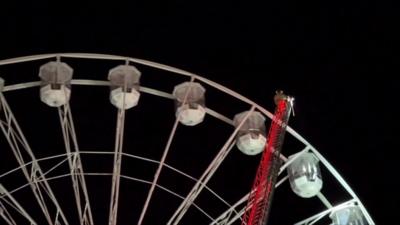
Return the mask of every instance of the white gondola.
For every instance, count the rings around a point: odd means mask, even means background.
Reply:
[[[314,196],[318,194],[322,187],[323,183],[321,177],[321,173],[319,165],[318,160],[313,153],[309,152],[304,152],[288,166],[288,171],[290,184],[293,191],[294,192],[301,197],[305,198],[309,198]]]
[[[266,136],[265,117],[261,113],[257,112],[251,112],[247,119],[240,128],[238,134],[236,138],[236,144],[239,150],[248,155],[256,155],[260,153],[264,150],[266,143]],[[245,111],[234,116],[234,127],[238,127],[241,122],[249,112]]]
[[[41,79],[40,97],[42,102],[52,107],[58,107],[64,105],[69,101],[71,93],[71,89],[70,82],[72,78],[73,69],[65,63],[57,61],[53,61],[40,66],[39,76]]]
[[[121,65],[114,68],[109,71],[108,79],[110,80],[111,84],[110,100],[113,105],[120,109],[129,109],[137,105],[140,97],[139,86],[140,79],[141,73],[134,66],[128,65]]]
[[[362,213],[360,209],[357,205],[351,205],[333,212],[330,216],[331,220],[332,218],[333,225],[364,225],[364,218]]]
[[[205,106],[205,89],[199,83],[193,82],[185,82],[178,85],[174,87],[173,95],[177,101],[175,101],[176,107],[176,116],[182,124],[189,126],[193,126],[201,123],[204,119],[206,113]]]

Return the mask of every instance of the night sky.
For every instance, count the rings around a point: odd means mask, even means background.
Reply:
[[[395,134],[397,99],[394,94],[398,84],[397,73],[392,72],[392,66],[398,55],[394,49],[396,38],[395,12],[390,4],[376,4],[360,1],[327,3],[300,1],[296,2],[282,1],[269,2],[243,1],[239,2],[219,1],[209,2],[165,1],[161,3],[118,2],[110,4],[93,1],[76,4],[28,2],[10,5],[0,2],[0,59],[36,54],[63,52],[86,52],[112,54],[145,59],[185,69],[217,82],[255,101],[270,111],[274,110],[273,97],[275,90],[282,89],[296,99],[295,115],[288,123],[322,153],[345,178],[361,199],[377,224],[394,224],[397,199],[395,192],[398,174],[396,155]],[[140,106],[128,112],[127,135],[146,137],[138,140],[127,138],[126,150],[159,160],[174,120],[173,102],[143,95]],[[92,89],[88,95],[83,87],[73,89],[73,100],[78,103],[72,105],[82,149],[113,149],[116,110],[109,104],[107,89]],[[231,127],[219,124],[211,117],[193,131],[186,127],[179,127],[178,134],[189,135],[189,139],[173,144],[175,151],[166,161],[185,170],[195,177],[199,176],[232,131]],[[56,132],[44,132],[48,129],[59,129],[56,111],[46,107],[33,97],[39,90],[26,90],[9,94],[9,100],[32,146],[43,149],[38,155],[45,156],[62,143]],[[211,183],[215,189],[225,193],[233,204],[250,186],[259,157],[248,157],[235,150],[231,160]],[[287,185],[276,194],[270,224],[289,224],[307,217],[302,210],[292,210],[296,207],[313,207],[303,199],[296,203],[291,202],[296,198]],[[127,194],[120,210],[119,225],[135,223],[148,188],[146,185],[134,185],[127,183],[122,191]],[[118,64],[108,63],[99,66],[97,61],[82,63],[78,60],[68,60],[69,64],[76,69],[76,77],[104,80],[108,70]],[[144,224],[157,224],[159,218],[167,218],[180,201],[156,192],[154,206]],[[8,83],[37,80],[38,67],[45,61],[22,68],[15,66],[0,69],[0,74]],[[214,90],[210,92],[206,103],[230,115],[248,109],[246,105],[227,100]],[[106,196],[94,214],[102,220],[97,224],[106,224],[110,177],[88,180],[90,186],[103,182],[107,188],[96,188],[93,199]],[[180,82],[179,77],[170,82],[159,72],[137,66],[143,73],[143,83],[171,92],[175,81]],[[138,162],[126,162],[124,170],[142,172],[143,178],[151,179],[155,170],[154,166],[147,169]],[[1,173],[15,165],[7,164],[10,153],[3,154],[6,142],[2,139]],[[220,206],[204,197],[198,202],[218,214]],[[88,162],[93,169],[107,170],[108,160]],[[178,178],[172,183],[166,171],[159,181],[173,187],[180,182]],[[183,224],[202,224],[194,211]],[[296,150],[289,137],[288,144],[283,146],[283,153],[293,154]],[[177,189],[186,194],[191,188],[184,181]],[[333,186],[329,189],[334,202],[336,193]],[[66,187],[59,183],[56,189],[61,191]],[[214,140],[217,133],[226,139]],[[160,138],[157,142],[151,138],[157,134]],[[94,119],[100,122],[89,122],[85,119]],[[37,127],[43,130],[43,134],[37,133]],[[162,213],[157,212],[158,207],[163,208]],[[214,149],[203,154],[204,149]],[[189,222],[190,216],[197,219]],[[92,133],[101,130],[99,134]]]

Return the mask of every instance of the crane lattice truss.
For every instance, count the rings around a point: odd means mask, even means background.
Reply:
[[[279,157],[291,109],[291,98],[285,96],[279,93],[276,97],[278,101],[274,116],[272,120],[268,136],[268,140],[259,165],[253,186],[252,191],[249,196],[247,204],[248,209],[244,215],[242,221],[242,225],[257,225],[266,224],[269,210],[273,194],[281,163]]]

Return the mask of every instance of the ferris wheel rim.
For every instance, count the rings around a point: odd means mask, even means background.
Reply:
[[[159,160],[151,159],[146,157],[140,156],[133,154],[122,152],[121,155],[128,158],[140,160],[154,164],[158,165],[160,162]],[[183,176],[189,180],[197,182],[199,180],[194,177],[181,170],[166,163],[165,162],[164,166],[174,172],[178,174]],[[36,159],[36,162],[40,162],[54,159],[64,157],[70,157],[78,153],[76,152],[72,152],[70,153],[66,153],[58,154]],[[79,154],[86,155],[111,155],[115,153],[111,151],[79,151]],[[23,166],[24,167],[31,165],[34,161],[29,161],[23,165],[12,169],[4,173],[0,174],[0,179],[20,170]],[[206,191],[208,191],[228,207],[231,207],[231,204],[229,203],[217,193],[213,190],[207,185],[205,184]],[[20,188],[15,188],[14,190],[10,190],[9,193],[12,194],[15,190]],[[4,197],[5,196],[0,196],[0,199]],[[22,185],[25,186],[26,184]]]
[[[71,153],[66,153],[54,155],[37,159],[37,162],[40,162],[54,159],[63,158],[63,160],[53,168],[57,167],[66,162],[66,158],[72,156],[76,154],[76,151]],[[165,167],[178,174],[183,176],[188,179],[195,182],[199,181],[192,176],[168,164],[164,164]],[[157,165],[161,162],[152,159],[127,153],[122,153],[122,155],[126,157],[145,161]],[[137,182],[147,184],[151,184],[151,180],[143,179],[128,175],[121,174],[120,177],[129,180],[133,182]],[[181,199],[184,199],[184,197],[178,193],[160,184],[156,184],[156,187],[172,195]],[[87,154],[92,155],[111,155],[115,152],[105,151],[80,151],[79,153],[83,155]],[[230,204],[207,185],[205,187],[213,196],[219,200],[228,207],[231,207],[231,204]],[[34,161],[29,161],[25,165],[17,167],[2,174],[0,174],[0,178],[2,178],[12,174],[13,173],[19,171],[21,167],[31,165]],[[49,181],[58,179],[70,176],[70,173],[66,173],[60,175],[47,177],[44,179],[37,182],[42,182],[45,180]],[[112,173],[108,172],[99,173],[89,172],[85,172],[81,175],[96,176],[112,176]],[[7,190],[8,194],[12,194],[21,190],[29,186],[30,183],[26,183],[11,190]],[[203,214],[207,217],[212,221],[215,220],[202,208],[194,203],[193,205]],[[1,199],[5,198],[5,195],[0,196],[0,200]]]

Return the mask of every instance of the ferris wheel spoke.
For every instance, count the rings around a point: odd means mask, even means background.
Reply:
[[[5,206],[2,202],[3,201],[4,202],[11,207],[26,219],[30,222],[31,225],[38,225],[20,204],[6,189],[1,183],[0,185],[0,196],[2,197],[0,200],[1,207],[0,211],[2,209],[4,210],[1,212],[0,213],[1,214],[3,214],[3,212],[7,212],[7,210]],[[4,218],[2,219],[6,219],[2,216]]]
[[[64,143],[67,154],[71,155],[73,157],[67,157],[70,171],[74,194],[76,202],[79,219],[81,225],[94,225],[90,202],[84,175],[83,176],[84,172],[81,160],[79,147],[78,143],[71,110],[68,103],[63,106],[58,108],[58,112],[63,135]]]
[[[0,204],[0,215],[3,219],[8,225],[17,225],[15,221],[8,211],[5,207],[1,201]]]
[[[123,135],[124,127],[125,114],[125,110],[120,109],[118,110],[117,121],[115,147],[113,167],[112,185],[111,196],[110,206],[109,213],[109,225],[116,225],[119,196],[120,176],[121,172],[122,150]]]
[[[317,195],[317,196],[320,200],[328,209],[333,207],[332,205],[326,197],[327,196],[323,195],[320,191]]]
[[[244,204],[246,204],[249,196],[249,194],[247,194],[244,196],[238,201],[229,208],[213,221],[209,224],[212,225],[219,225],[226,224],[230,221],[233,214],[236,216],[236,215],[240,215],[239,218],[242,214],[241,213],[242,209],[241,211],[240,209],[238,213],[235,209]]]
[[[247,211],[243,208],[240,212],[239,210],[239,213],[234,216],[234,217],[227,221],[224,225],[230,225],[235,222],[243,216],[243,214]]]
[[[168,153],[173,139],[175,135],[176,130],[178,126],[179,122],[178,117],[175,121],[168,140],[167,145],[166,145],[160,162],[156,172],[154,176],[154,178],[149,191],[145,202],[137,224],[140,225],[142,224],[143,220],[149,205],[152,195],[157,184],[158,180],[159,177]]]
[[[122,152],[123,146],[124,129],[125,119],[125,104],[121,104],[124,106],[122,108],[118,109],[116,130],[114,155],[113,168],[112,184],[111,191],[111,196],[109,212],[109,225],[116,225],[117,221],[117,217],[119,197],[120,176],[121,174]],[[125,103],[125,93],[124,91],[123,97],[123,103]],[[124,90],[126,92],[126,82],[125,80]]]
[[[164,149],[163,154],[156,172],[145,202],[139,219],[137,224],[140,225],[142,224],[143,220],[147,210],[153,193],[158,181],[158,179],[161,173],[161,171],[165,163],[166,158],[170,149],[170,147],[175,136],[176,131],[179,123],[179,117],[177,116],[174,123],[173,127],[171,131],[166,145]],[[182,104],[183,106],[187,101],[187,99],[192,88],[191,84],[190,86],[189,84],[189,88],[186,90]],[[193,83],[195,77],[191,77],[190,83]]]
[[[0,91],[0,106],[1,110],[0,117],[1,122],[0,125],[2,131],[12,151],[18,162],[25,177],[28,181],[32,191],[49,225],[53,225],[54,223],[49,211],[45,198],[49,199],[52,204],[51,206],[55,207],[57,214],[61,216],[61,221],[56,220],[57,223],[63,222],[63,224],[67,225],[69,224],[49,184],[45,180],[43,186],[38,185],[38,178],[44,178],[45,176],[33,153],[33,152],[28,143],[9,106],[3,94]],[[25,166],[25,161],[21,149],[25,150],[26,154],[32,161],[30,172]],[[42,195],[43,190],[46,195]]]
[[[167,224],[169,225],[173,224],[174,225],[178,224],[184,215],[208,182],[211,178],[232,148],[235,146],[234,140],[238,132],[252,112],[256,109],[253,105],[246,115],[240,123],[235,129],[231,135],[220,150],[218,154],[210,164],[209,166],[202,175],[200,179],[195,184],[192,189],[170,219]]]

